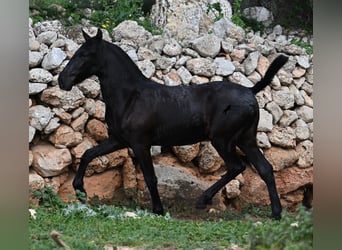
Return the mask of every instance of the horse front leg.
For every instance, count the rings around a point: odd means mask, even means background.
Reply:
[[[74,189],[76,193],[77,198],[82,202],[84,203],[86,200],[86,195],[87,197],[86,191],[84,188],[84,181],[83,181],[86,169],[89,163],[95,158],[115,151],[124,148],[124,146],[120,144],[111,138],[108,138],[96,146],[85,151],[81,158],[80,164],[75,176],[72,184]]]
[[[164,215],[164,211],[160,198],[157,186],[157,177],[156,177],[154,169],[150,152],[150,147],[134,146],[136,147],[132,147],[134,153],[143,173],[144,179],[151,196],[152,204],[152,212],[160,215]]]

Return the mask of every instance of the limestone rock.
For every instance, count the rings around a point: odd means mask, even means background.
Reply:
[[[274,126],[270,134],[269,135],[269,140],[270,140],[272,144],[285,148],[295,148],[296,144],[296,137],[294,129],[293,129],[290,127],[283,128],[276,126]]]
[[[53,116],[53,115],[50,108],[42,105],[36,105],[29,108],[29,122],[30,126],[40,131],[44,130],[44,129],[48,124]]]
[[[42,101],[55,107],[63,108],[66,111],[68,111],[76,108],[83,104],[85,100],[85,98],[83,94],[77,87],[73,87],[70,91],[66,91],[62,90],[57,86],[43,90],[41,97],[41,101]]]
[[[201,148],[198,156],[199,160],[198,167],[199,165],[200,172],[205,173],[212,173],[216,171],[223,165],[224,165],[224,162],[210,142],[204,142]]]
[[[58,128],[53,134],[49,136],[49,140],[56,146],[61,147],[72,147],[78,144],[82,141],[82,135],[80,132],[76,132],[70,127],[66,125],[62,125],[58,127]]]
[[[268,161],[272,164],[274,172],[275,171],[279,171],[285,168],[294,166],[299,156],[295,149],[287,150],[277,147],[273,147],[264,151],[264,154]]]
[[[221,41],[219,38],[212,34],[208,34],[198,38],[192,42],[192,46],[201,56],[205,57],[209,57],[213,58],[220,52],[221,46]]]
[[[176,146],[172,147],[173,152],[174,152],[179,160],[185,163],[188,162],[192,161],[198,154],[199,153],[200,143],[195,143],[197,144],[181,146]]]
[[[107,138],[108,138],[108,133],[106,125],[100,121],[96,119],[92,119],[87,123],[86,127],[86,131],[91,137],[97,141],[101,141]]]
[[[216,71],[216,64],[211,60],[207,58],[193,58],[195,59],[190,59],[186,62],[186,66],[188,70],[192,73],[197,75],[210,77],[214,75]]]
[[[32,147],[33,158],[32,167],[40,176],[45,177],[49,177],[56,176],[62,173],[67,170],[67,167],[71,164],[72,160],[71,155],[68,149],[58,149],[52,146],[53,145],[36,145]]]

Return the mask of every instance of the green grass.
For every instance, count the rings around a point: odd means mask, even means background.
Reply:
[[[185,219],[179,219],[179,214],[168,213],[164,216],[157,216],[145,210],[103,205],[97,206],[85,205],[78,203],[68,204],[61,202],[57,195],[45,191],[45,198],[40,206],[36,208],[36,219],[30,216],[29,223],[29,239],[30,249],[58,249],[57,244],[50,238],[50,231],[55,230],[62,234],[59,238],[73,249],[104,249],[104,245],[138,247],[144,249],[223,249],[235,244],[244,249],[312,249],[313,243],[313,211],[306,211],[303,207],[299,207],[295,213],[284,211],[282,220],[276,221],[269,218],[269,208],[262,208],[250,206],[245,207],[236,217],[230,212],[212,215],[208,213],[206,219],[194,217]],[[127,211],[133,211],[139,218],[124,217]],[[46,199],[49,193],[53,198]]]

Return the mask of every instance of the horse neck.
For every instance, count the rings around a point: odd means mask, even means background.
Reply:
[[[134,62],[130,58],[122,49],[115,45],[104,41],[103,51],[101,57],[102,63],[102,67],[101,71],[98,76],[100,81],[102,95],[107,106],[115,106],[116,111],[120,113],[120,109],[125,107],[132,96],[134,96],[147,79],[141,72]]]
[[[102,51],[101,55],[102,67],[99,77],[101,79],[105,82],[110,82],[110,84],[115,84],[117,88],[127,85],[134,85],[146,79],[135,63],[132,60],[121,48],[113,44],[106,41],[103,41]]]

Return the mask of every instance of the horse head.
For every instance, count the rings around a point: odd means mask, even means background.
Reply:
[[[90,37],[83,29],[82,31],[85,41],[79,49],[75,53],[61,73],[59,75],[58,80],[60,88],[64,90],[70,90],[76,84],[81,82],[87,78],[93,75],[98,75],[101,66],[99,53],[102,42],[102,33],[101,29],[98,29],[97,33],[94,37]]]

